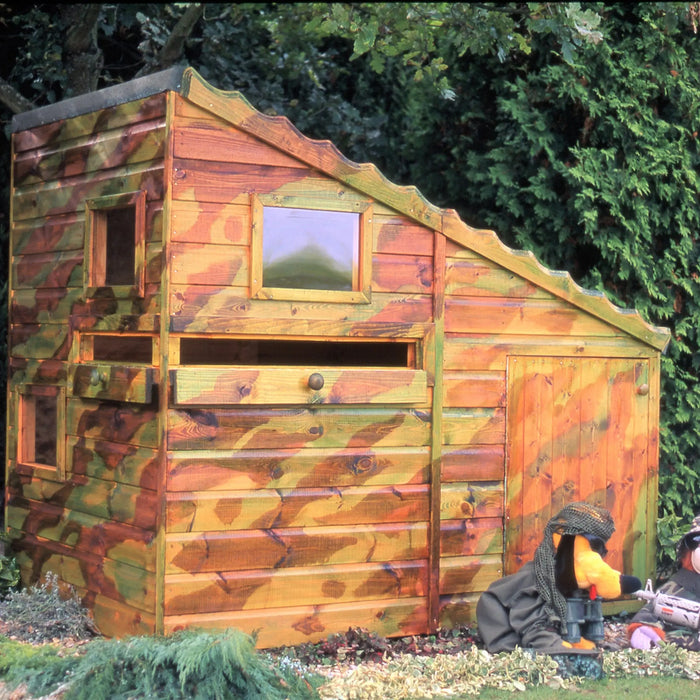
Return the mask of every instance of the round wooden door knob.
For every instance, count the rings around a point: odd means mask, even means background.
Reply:
[[[321,389],[324,385],[324,377],[319,373],[312,373],[308,379],[308,386],[313,390],[317,391]]]

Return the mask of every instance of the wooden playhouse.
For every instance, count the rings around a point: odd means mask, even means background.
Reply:
[[[371,165],[352,164],[329,143],[306,139],[284,118],[259,114],[242,96],[213,89],[191,68],[179,68],[19,115],[13,123],[7,482],[6,520],[27,584],[51,571],[76,588],[106,635],[167,632],[186,626],[256,630],[260,646],[308,641],[358,625],[388,636],[421,633],[473,619],[476,598],[495,578],[516,570],[532,555],[548,518],[568,501],[586,499],[611,509],[617,524],[608,561],[643,579],[654,567],[658,448],[659,358],[669,333],[575,285],[567,274],[544,269],[531,255],[506,248],[491,231],[474,230],[452,212],[431,206],[416,189],[392,185]]]

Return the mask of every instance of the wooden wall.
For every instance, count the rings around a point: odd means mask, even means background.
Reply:
[[[444,362],[443,492],[458,483],[470,483],[475,491],[472,526],[489,523],[485,528],[493,537],[474,538],[476,567],[483,575],[476,592],[489,580],[516,571],[533,556],[547,522],[566,502],[588,500],[611,510],[617,525],[608,560],[613,566],[643,578],[653,567],[653,549],[646,531],[653,532],[655,488],[654,481],[658,465],[658,429],[651,405],[658,401],[658,358],[656,353],[610,325],[580,311],[538,287],[466,249],[447,242]],[[453,621],[472,616],[476,596],[443,598],[443,619]],[[585,367],[586,374],[569,373],[565,382],[553,367]],[[593,453],[584,446],[595,444],[604,453],[607,442],[618,447],[607,454]],[[540,387],[537,399],[532,398],[533,386]],[[563,462],[556,456],[569,454]]]
[[[362,174],[355,189],[305,164],[295,142],[298,159],[232,126],[173,92],[16,134],[12,200],[8,524],[21,549],[20,561],[26,582],[51,569],[80,591],[105,634],[175,630],[188,625],[256,630],[261,647],[314,640],[357,625],[388,635],[414,634],[473,620],[476,598],[492,581],[527,560],[552,509],[577,498],[588,498],[613,510],[618,524],[610,561],[641,577],[653,563],[653,544],[645,533],[653,518],[658,442],[658,354],[627,334],[362,193]],[[280,204],[370,207],[371,294],[368,301],[251,298],[251,195],[274,197]],[[86,199],[146,190],[145,294],[141,297],[103,289],[93,296],[84,294],[83,265]],[[403,343],[411,348],[405,367],[319,367],[287,363],[261,367],[214,360],[187,365],[179,343],[231,338]],[[65,393],[65,477],[16,464],[16,406],[23,384],[60,387]],[[89,352],[94,333],[151,339],[152,361],[101,362]],[[607,430],[604,467],[585,451],[586,472],[573,473],[589,431]],[[323,390],[310,390],[305,380],[316,369],[326,374]]]
[[[162,241],[163,164],[165,149],[165,95],[161,95],[17,133],[13,139],[10,322],[10,363],[8,429],[8,525],[21,550],[20,561],[25,582],[35,581],[44,573],[52,570],[81,593],[105,633],[155,630],[155,536],[157,524],[157,411],[153,405],[96,400],[97,392],[83,392],[75,381],[76,363],[82,361],[77,339],[81,333],[103,332],[153,335],[158,330]],[[103,293],[87,299],[83,287],[83,266],[86,199],[141,190],[146,190],[145,295],[141,298]],[[46,470],[16,464],[18,391],[25,384],[59,386],[65,390],[65,478]],[[123,398],[106,391],[106,398]]]
[[[340,200],[367,203],[371,200],[178,99],[174,132],[174,180],[172,208],[171,336],[170,372],[174,388],[168,418],[165,608],[165,630],[191,624],[261,629],[258,643],[264,646],[319,638],[357,624],[388,634],[423,632],[427,629],[428,539],[432,391],[433,233],[375,204],[371,231],[372,291],[370,304],[250,299],[250,194],[270,194],[331,207]],[[419,342],[417,367],[367,371],[360,368],[322,369],[327,379],[323,392],[298,391],[315,366],[276,368],[186,367],[177,363],[177,339],[195,333],[198,337],[357,338],[401,338]],[[213,391],[217,384],[232,387],[249,382],[243,393]]]

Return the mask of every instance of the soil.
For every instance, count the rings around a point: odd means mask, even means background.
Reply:
[[[453,654],[470,650],[473,646],[484,647],[475,627],[465,626],[451,630],[439,630],[437,634],[392,638],[386,638],[358,629],[348,629],[347,632],[331,635],[327,640],[314,644],[304,644],[293,647],[284,647],[267,650],[272,656],[290,656],[306,666],[327,676],[341,674],[364,663],[382,663],[401,654],[411,654],[423,656],[435,656],[443,654]],[[626,622],[618,617],[605,620],[604,630],[605,636],[598,646],[603,651],[616,651],[629,646],[626,635]]]

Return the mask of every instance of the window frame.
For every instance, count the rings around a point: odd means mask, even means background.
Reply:
[[[16,415],[15,420],[17,440],[16,447],[16,459],[18,467],[28,469],[44,478],[52,478],[59,481],[64,481],[66,473],[66,390],[64,386],[50,385],[25,384],[17,389]],[[26,455],[34,456],[35,448],[36,422],[28,423],[36,413],[35,400],[37,396],[52,397],[56,398],[56,465],[49,465],[34,461]]]
[[[257,299],[289,300],[294,301],[321,301],[366,304],[371,302],[371,253],[373,210],[371,202],[354,200],[337,199],[323,202],[321,206],[310,204],[307,198],[291,196],[264,195],[252,194],[251,199],[252,216],[250,289],[251,297]],[[263,219],[265,206],[292,209],[304,209],[322,212],[338,212],[355,213],[359,215],[357,288],[352,290],[334,290],[270,287],[263,286]]]
[[[135,296],[143,299],[145,284],[145,229],[146,191],[140,190],[132,192],[104,196],[90,199],[85,201],[85,233],[83,277],[83,284],[86,297],[95,296],[100,289],[110,288],[117,296],[124,297]],[[98,277],[106,275],[106,238],[107,234],[106,211],[134,207],[134,280],[132,284],[118,285],[108,285]]]

